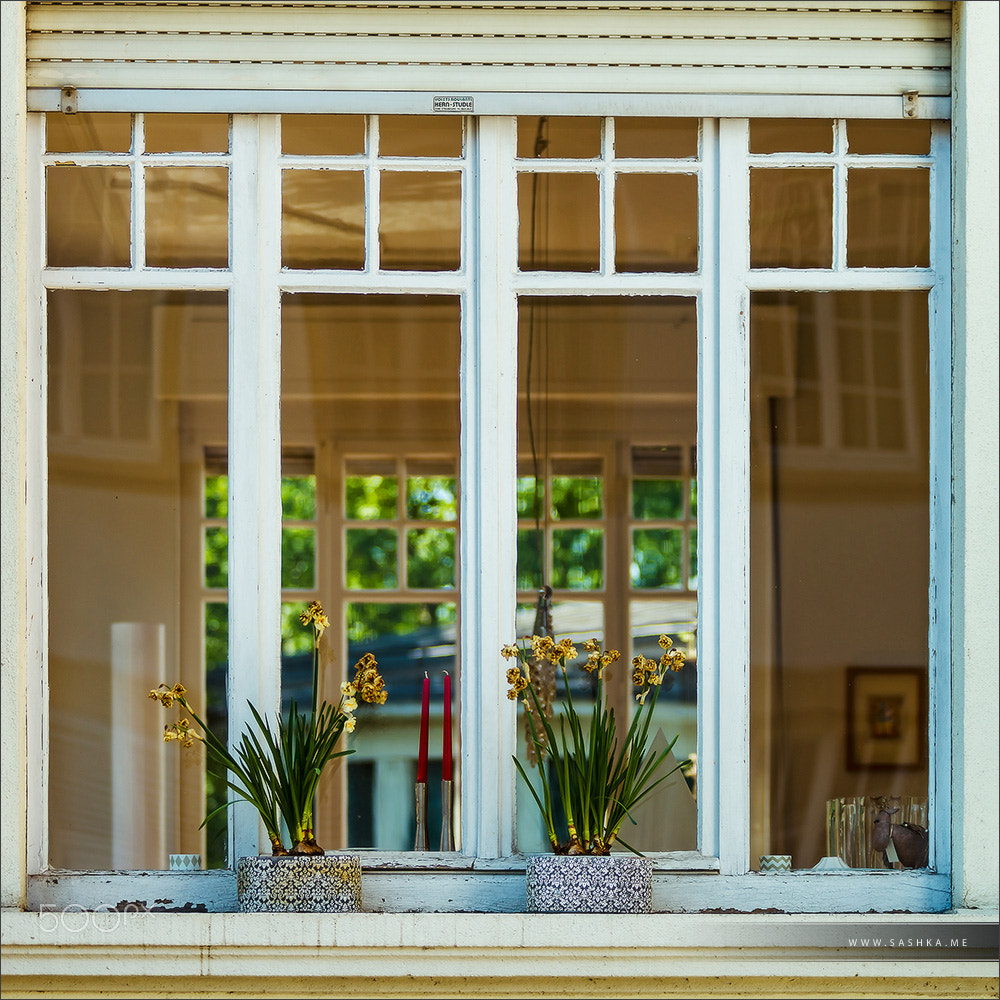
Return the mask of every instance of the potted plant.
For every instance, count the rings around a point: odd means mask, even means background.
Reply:
[[[517,661],[507,669],[508,698],[523,705],[530,758],[540,776],[537,785],[515,755],[514,763],[541,813],[552,853],[526,859],[528,910],[598,912],[647,912],[651,904],[651,862],[621,839],[621,829],[635,807],[669,776],[687,766],[687,760],[664,769],[678,736],[659,752],[651,748],[651,723],[664,678],[683,667],[685,656],[665,634],[658,639],[663,652],[658,661],[636,656],[631,663],[637,708],[622,736],[612,707],[607,704],[605,688],[611,666],[621,658],[617,649],[605,650],[595,638],[583,644],[588,658],[579,666],[596,681],[596,695],[588,718],[582,718],[573,698],[566,666],[580,656],[571,640],[534,635],[519,644],[509,644],[500,651],[504,659]],[[563,679],[563,701],[553,710],[554,685],[545,676],[546,670],[560,672]],[[559,805],[566,824],[557,826],[555,806]],[[611,852],[619,844],[631,853]]]
[[[250,703],[252,721],[233,750],[217,737],[189,703],[184,686],[162,684],[148,695],[168,709],[176,704],[188,715],[165,725],[163,740],[189,747],[200,741],[205,747],[208,766],[237,798],[253,804],[270,840],[273,854],[237,859],[237,884],[242,910],[274,910],[316,911],[361,909],[360,859],[353,855],[327,855],[315,840],[313,811],[318,783],[328,764],[353,750],[338,748],[342,733],[355,730],[358,699],[374,704],[385,704],[387,693],[374,656],[368,652],[356,662],[353,680],[342,684],[337,704],[319,700],[319,655],[321,640],[329,623],[320,603],[312,602],[299,620],[313,631],[311,704],[308,712],[301,712],[293,700],[285,716],[278,714],[273,725]]]

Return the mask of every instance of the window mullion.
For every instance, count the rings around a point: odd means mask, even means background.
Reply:
[[[938,872],[951,870],[951,816],[952,720],[951,668],[952,604],[951,591],[952,429],[951,381],[952,377],[951,254],[951,212],[950,133],[947,123],[935,123],[932,129],[931,150],[934,162],[931,170],[930,263],[937,280],[929,295],[930,461],[930,601],[928,733],[929,786],[930,866]]]
[[[714,550],[709,566],[715,578],[705,586],[714,592],[718,602],[711,624],[716,666],[719,786],[717,798],[708,797],[717,807],[718,852],[722,874],[741,874],[749,870],[750,795],[749,740],[749,563],[750,552],[749,483],[749,344],[747,274],[749,259],[749,221],[748,122],[744,119],[724,119],[719,122],[718,255],[718,347],[714,405],[703,437],[714,443],[716,479],[707,498],[715,535]]]
[[[44,116],[28,115],[26,125],[27,168],[26,173],[27,201],[31,211],[26,238],[25,295],[25,322],[27,331],[37,331],[39,349],[25,351],[23,364],[25,389],[23,435],[26,441],[24,479],[24,554],[43,568],[43,573],[26,573],[28,583],[22,609],[25,634],[25,660],[29,663],[46,663],[46,670],[37,671],[25,686],[28,717],[34,724],[27,727],[26,754],[27,839],[26,860],[28,874],[44,873],[49,863],[48,828],[49,772],[48,616],[47,581],[48,554],[47,425],[47,297],[41,278],[45,257],[45,168],[41,161],[45,145]],[[5,413],[5,434],[15,432]],[[6,540],[13,551],[14,539]]]
[[[228,700],[230,745],[237,741],[250,721],[248,700],[265,714],[280,706],[280,440],[279,417],[280,365],[279,301],[277,270],[280,224],[280,182],[277,164],[278,129],[276,116],[234,116],[232,141],[231,212],[230,254],[233,282],[229,313],[229,462],[229,649]],[[245,855],[256,855],[262,842],[256,810],[241,800],[230,807],[230,861]]]
[[[465,302],[462,343],[461,532],[461,593],[462,733],[463,852],[485,858],[505,856],[514,850],[514,774],[512,758],[516,748],[516,713],[500,710],[507,705],[505,675],[500,666],[499,647],[513,640],[516,601],[515,584],[516,522],[516,305],[511,283],[517,252],[516,193],[513,166],[516,139],[514,118],[483,118],[477,120],[471,141],[474,157],[469,177],[471,193],[465,218],[471,228],[472,288]]]

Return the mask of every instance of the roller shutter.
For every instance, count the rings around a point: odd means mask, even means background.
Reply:
[[[105,91],[230,92],[241,110],[266,110],[293,94],[371,95],[372,100],[412,102],[469,98],[485,113],[517,112],[540,95],[603,99],[634,95],[645,108],[650,99],[678,98],[682,110],[698,97],[710,113],[713,98],[759,96],[766,107],[768,94],[895,99],[908,92],[941,104],[950,93],[951,5],[947,2],[903,3],[815,2],[811,3],[663,2],[426,2],[237,3],[161,2],[28,2],[28,86],[39,93],[74,87],[83,95]],[[745,105],[734,113],[754,113]]]

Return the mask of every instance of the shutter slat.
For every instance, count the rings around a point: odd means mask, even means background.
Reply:
[[[535,82],[534,93],[737,94],[795,94],[802,88],[801,72],[795,69],[765,68],[751,71],[732,67],[702,71],[693,82],[690,68],[617,68],[600,71],[590,67],[553,67],[545,73],[544,86]],[[155,90],[255,90],[263,86],[259,64],[184,64],[184,74],[176,75],[176,64],[129,63],[126,85],[130,89]],[[418,66],[406,68],[407,91],[445,94],[484,93],[516,93],[524,90],[525,67],[441,67]],[[328,66],[282,64],[267,67],[266,85],[272,90],[299,91],[387,91],[387,67],[362,65]],[[824,78],[830,93],[846,95],[899,95],[912,90],[924,95],[947,94],[949,73],[943,70],[872,70],[840,69],[825,71]],[[99,63],[51,63],[36,73],[34,87],[108,88],[107,67]]]
[[[131,32],[273,33],[410,35],[416,34],[488,36],[495,35],[555,37],[580,35],[615,36],[847,38],[861,36],[894,40],[932,38],[951,39],[947,3],[934,8],[885,10],[883,5],[855,5],[870,8],[846,14],[841,3],[836,10],[809,7],[772,10],[761,4],[743,4],[740,9],[671,9],[666,3],[654,9],[623,10],[604,8],[585,10],[531,9],[529,17],[523,9],[493,9],[486,7],[408,10],[320,8],[280,4],[263,7],[241,5],[89,4],[28,3],[28,32],[66,31],[123,34]]]
[[[329,36],[274,36],[264,51],[257,36],[228,36],[222,53],[217,35],[193,35],[179,40],[186,61],[295,63],[304,61],[331,65],[343,63],[426,65],[430,64],[522,66],[556,66],[565,64],[599,66],[723,67],[737,65],[748,67],[879,67],[885,44],[874,41],[857,42],[849,48],[830,40],[763,40],[750,45],[744,40],[501,39],[431,38],[388,38]],[[950,43],[905,42],[893,47],[899,65],[947,70],[950,60]],[[43,36],[35,46],[33,57],[48,62],[79,60],[79,37],[60,33]],[[126,58],[138,61],[163,60],[162,36],[131,37],[125,47]],[[123,44],[118,38],[98,35],[89,38],[85,63],[122,59]]]

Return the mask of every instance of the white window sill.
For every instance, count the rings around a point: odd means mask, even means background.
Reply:
[[[449,996],[451,983],[474,995],[493,983],[492,996],[664,996],[671,982],[700,996],[718,995],[719,984],[751,980],[799,982],[851,977],[854,997],[866,995],[865,980],[918,980],[927,988],[953,995],[986,995],[986,984],[997,981],[998,965],[951,941],[982,941],[997,913],[966,911],[927,915],[654,914],[647,916],[496,914],[362,914],[320,915],[85,913],[77,909],[59,913],[4,911],[2,921],[4,995],[26,995],[31,989],[91,989],[90,995],[127,986],[129,995],[263,995],[289,985],[288,995],[362,996],[391,995],[397,983],[405,996]]]
[[[654,874],[652,908],[657,913],[797,913],[942,913],[952,908],[950,877],[927,871],[870,871],[816,872],[805,870],[781,874],[720,875],[716,870],[661,870]],[[219,913],[239,911],[234,873],[226,869],[197,873],[157,872],[51,872],[29,878],[27,910],[58,912],[67,906],[79,909]],[[396,864],[364,865],[363,904],[366,911],[388,913],[524,913],[526,906],[524,867],[513,859],[499,863],[477,862],[475,866],[419,868],[401,858]]]

